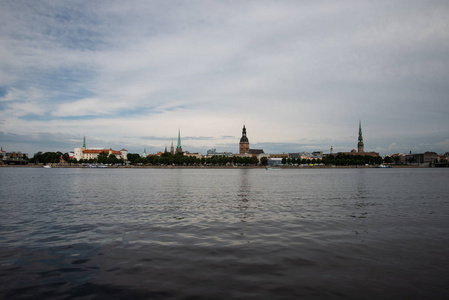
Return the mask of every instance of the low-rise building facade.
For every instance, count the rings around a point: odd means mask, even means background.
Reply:
[[[84,136],[83,143],[83,147],[81,148],[76,148],[74,149],[73,158],[77,160],[78,161],[82,159],[85,160],[89,160],[91,159],[96,160],[101,153],[105,153],[108,155],[106,156],[114,155],[118,159],[122,159],[125,161],[127,160],[127,156],[128,152],[126,149],[117,150],[113,150],[112,148],[107,149],[105,148],[92,148],[90,149],[86,148],[86,140]]]
[[[108,149],[91,149],[75,148],[73,157],[78,161],[82,159],[87,160],[91,159],[96,160],[101,153],[105,153],[108,155],[106,156],[114,155],[118,159],[122,159],[126,161],[128,152],[126,149],[118,150],[113,150],[112,148]]]
[[[1,159],[2,163],[7,164],[28,164],[28,155],[27,153],[15,152],[7,152],[2,150],[1,153]]]
[[[411,163],[424,164],[429,164],[434,163],[438,161],[438,155],[436,152],[432,152],[428,151],[427,152],[415,154],[410,154],[406,155],[406,158],[407,162]]]

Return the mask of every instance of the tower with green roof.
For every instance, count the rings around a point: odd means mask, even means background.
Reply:
[[[181,141],[180,134],[180,129],[178,129],[178,140],[176,149],[176,153],[182,153]]]

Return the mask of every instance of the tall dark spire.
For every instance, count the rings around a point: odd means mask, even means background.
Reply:
[[[83,150],[87,149],[86,148],[86,141],[85,136],[84,134],[83,143]]]
[[[357,147],[358,151],[356,152],[363,153],[364,151],[364,146],[362,133],[361,122],[359,119],[359,128],[358,145]]]
[[[359,135],[358,140],[359,142],[363,142],[362,131],[361,125],[361,121],[359,119]]]

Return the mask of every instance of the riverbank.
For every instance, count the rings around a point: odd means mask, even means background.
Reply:
[[[128,166],[106,166],[107,169],[172,169],[265,169],[267,166],[205,166],[201,165],[189,166],[176,166],[172,165],[166,166],[138,166],[130,165]],[[347,168],[349,169],[356,168],[376,168],[376,166],[338,166],[332,165],[328,166],[320,165],[321,166],[316,165],[314,166],[275,166],[276,168],[285,169],[333,169],[338,168],[343,169]],[[26,165],[0,165],[0,167],[31,168],[42,168],[45,166],[42,164],[37,165],[31,164]],[[76,165],[70,165],[50,164],[51,168],[89,168],[88,166]],[[428,164],[424,165],[391,165],[390,168],[429,168]]]

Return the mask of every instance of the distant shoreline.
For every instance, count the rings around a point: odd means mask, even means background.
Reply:
[[[264,169],[268,167],[266,166],[106,166],[107,169]],[[363,168],[365,169],[376,168],[376,166],[268,166],[282,169],[346,169]],[[0,165],[0,167],[33,168],[43,168],[42,164],[38,165]],[[56,165],[51,165],[51,168],[78,168],[87,169],[90,167],[82,166],[78,166],[60,165],[54,164]],[[391,168],[431,168],[427,165],[425,166],[395,165],[391,165]]]

